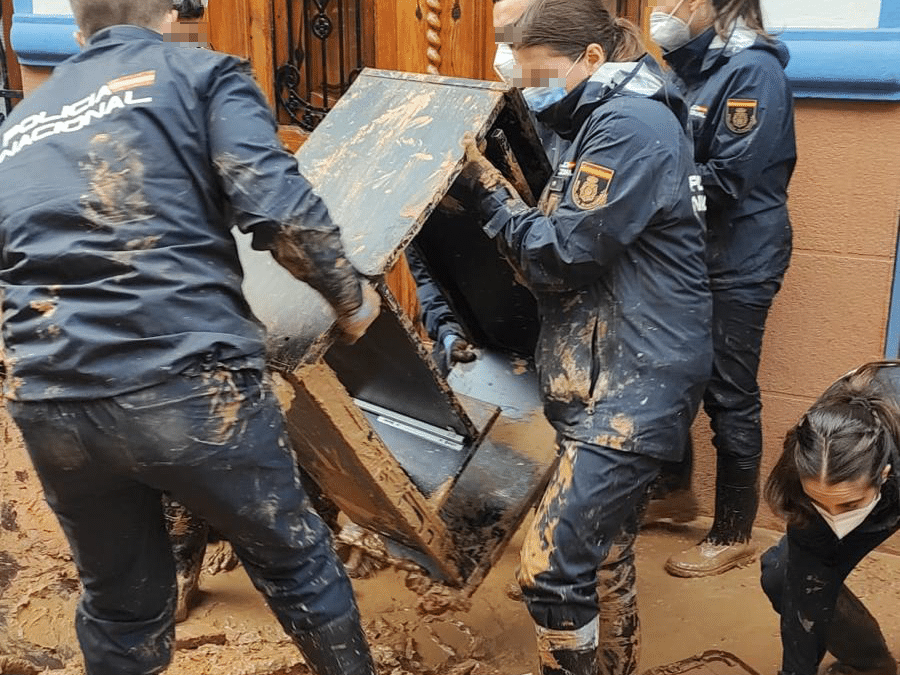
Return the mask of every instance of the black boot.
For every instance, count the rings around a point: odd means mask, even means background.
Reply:
[[[575,630],[561,630],[547,629],[536,625],[538,654],[541,666],[541,675],[598,675],[598,651],[597,647],[599,627],[599,618],[596,618],[587,625]]]
[[[640,649],[640,626],[637,603],[636,570],[634,561],[633,544],[636,535],[624,532],[614,541],[607,558],[598,571],[599,620],[598,674],[603,675],[632,675],[637,671]]]
[[[706,539],[713,544],[726,544],[745,543],[750,540],[759,502],[759,458],[739,460],[720,459],[717,466],[715,512],[714,522]]]
[[[828,673],[840,674],[869,673],[881,675],[897,675],[897,664],[891,655],[877,621],[864,605],[846,586],[842,586],[837,601],[833,618],[829,627],[827,639],[827,649],[838,661],[829,668]]]
[[[598,669],[596,649],[582,651],[563,649],[540,651],[541,675],[597,675]]]
[[[693,453],[692,443],[689,438],[684,457],[680,462],[662,462],[660,473],[651,485],[648,504],[642,520],[642,525],[645,526],[664,521],[675,523],[686,523],[696,519],[699,513],[699,505],[692,489]]]
[[[307,663],[316,675],[375,675],[375,670],[368,644],[360,622],[359,612],[355,609],[350,612],[313,631],[296,632],[293,636]]]
[[[208,538],[209,526],[205,520],[193,514],[182,505],[164,494],[163,501],[167,528],[176,567],[177,599],[174,621],[179,622],[186,620],[199,592],[199,580]]]

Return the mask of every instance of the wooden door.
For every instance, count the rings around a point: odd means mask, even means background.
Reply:
[[[20,68],[15,54],[10,45],[10,35],[13,12],[13,0],[2,0],[0,7],[0,27],[2,27],[2,36],[0,36],[0,76],[0,123],[4,118],[8,111],[21,98],[23,86]]]
[[[494,40],[491,0],[217,0],[208,4],[210,42],[214,48],[250,59],[263,90],[288,133],[297,136],[292,143],[299,142],[316,125],[366,65],[385,69],[482,79],[496,79],[493,72]],[[643,25],[648,0],[607,0],[619,14]]]

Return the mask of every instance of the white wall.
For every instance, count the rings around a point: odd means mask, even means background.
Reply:
[[[71,15],[71,7],[68,0],[33,0],[33,14],[58,15]]]
[[[767,28],[775,31],[794,28],[842,29],[870,29],[878,27],[882,0],[767,0],[762,0]],[[896,2],[900,0],[883,0],[885,2]]]

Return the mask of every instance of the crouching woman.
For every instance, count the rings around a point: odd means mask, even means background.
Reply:
[[[866,364],[832,384],[786,436],[784,450],[767,482],[766,497],[773,510],[787,519],[787,535],[762,557],[762,586],[780,616],[783,651],[782,672],[786,675],[814,675],[827,650],[838,660],[828,670],[832,673],[873,673],[895,675],[896,668],[876,620],[843,583],[850,572],[870,552],[900,528],[900,500],[897,441],[900,436],[900,361]]]

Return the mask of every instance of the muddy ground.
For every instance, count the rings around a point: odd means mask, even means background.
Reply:
[[[79,587],[68,551],[44,502],[15,430],[0,410],[0,440],[4,445],[0,464],[0,674],[28,675],[47,669],[65,675],[82,674],[71,621]],[[377,662],[385,675],[520,675],[537,672],[531,623],[523,605],[507,597],[506,588],[513,582],[521,536],[520,532],[472,599],[471,609],[423,619],[414,612],[417,596],[405,587],[400,572],[382,571],[373,578],[354,582]],[[661,569],[666,556],[699,538],[709,521],[701,520],[686,526],[655,526],[644,531],[638,542],[639,589],[643,624],[642,670],[682,659],[708,649],[723,649],[737,654],[764,675],[776,673],[779,657],[776,617],[758,587],[756,565],[711,579],[685,580],[670,577]],[[202,595],[189,620],[177,628],[177,650],[169,675],[291,675],[309,672],[240,568],[201,578]],[[865,560],[850,582],[881,621],[890,644],[900,651],[900,604],[897,595],[900,558],[878,553]],[[773,544],[778,534],[760,530],[756,536],[761,545]]]

